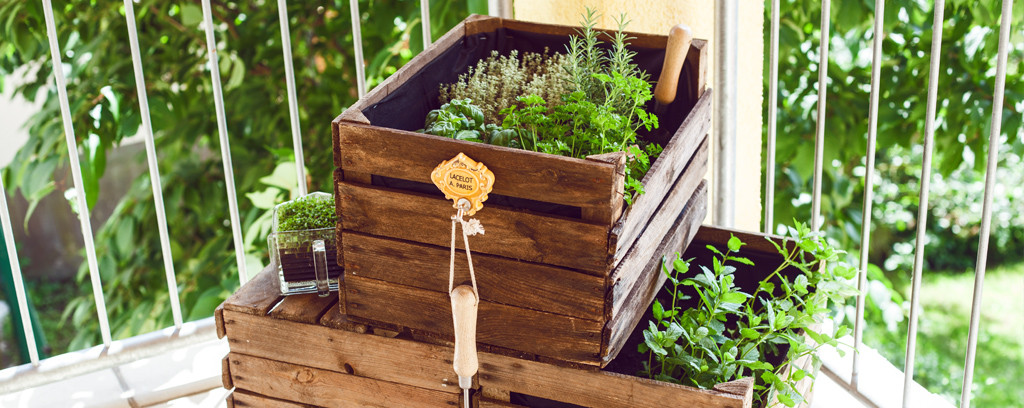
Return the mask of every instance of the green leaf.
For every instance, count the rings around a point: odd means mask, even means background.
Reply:
[[[796,403],[792,398],[784,393],[779,393],[777,396],[778,400],[788,407],[793,407],[797,404]]]
[[[730,238],[727,243],[728,248],[731,252],[735,252],[739,251],[741,247],[744,243],[736,236],[731,234]]]
[[[740,330],[740,334],[745,338],[753,340],[757,339],[760,337],[760,333],[753,329],[749,328],[743,328]]]
[[[658,299],[653,302],[652,309],[653,317],[657,320],[662,320],[664,312],[664,308]]]
[[[748,297],[749,296],[741,292],[727,292],[722,295],[721,300],[724,302],[730,303],[741,304],[747,300]]]
[[[182,23],[187,26],[193,26],[197,25],[202,21],[203,17],[203,13],[199,6],[192,4],[186,4],[181,7],[181,13]]]

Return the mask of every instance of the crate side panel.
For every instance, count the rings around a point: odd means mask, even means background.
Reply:
[[[671,186],[671,190],[651,218],[648,225],[610,275],[611,292],[611,306],[606,312],[606,317],[610,318],[618,313],[627,298],[626,294],[640,277],[644,268],[652,258],[660,258],[665,253],[657,253],[657,249],[672,228],[675,221],[695,195],[700,184],[704,183],[702,175],[706,173],[708,157],[708,143],[706,138],[685,171]],[[695,226],[701,223],[702,219],[691,220]]]
[[[474,251],[473,258],[481,299],[492,302],[593,320],[600,320],[604,309],[604,279],[567,269],[520,261],[481,253]],[[344,250],[347,254],[346,275],[375,279],[428,290],[442,291],[448,288],[448,274],[443,267],[450,262],[450,248],[422,244],[349,232]],[[464,251],[458,250],[455,261],[455,282],[461,282],[469,279],[468,265]]]
[[[276,266],[270,264],[224,301],[222,305],[225,309],[259,316],[266,315],[282,298],[278,273]]]
[[[608,272],[607,260],[608,231],[606,227],[554,216],[547,216],[493,206],[485,208],[473,216],[481,222],[487,233],[471,237],[471,251],[602,273]],[[424,195],[377,187],[342,182],[339,187],[340,195],[335,198],[341,202],[344,229],[374,235],[401,239],[445,247],[450,246],[451,216],[454,212],[450,201]]]
[[[596,321],[552,314],[484,301],[479,302],[477,329],[477,342],[552,357],[561,360],[591,365],[597,365],[600,348],[602,323]],[[453,336],[450,298],[447,293],[420,289],[365,278],[348,276],[346,280],[348,308],[350,317],[395,324],[410,328],[438,334],[448,338]]]
[[[440,392],[397,383],[370,379],[347,374],[240,354],[230,353],[229,358],[234,385],[239,388],[256,392],[275,398],[302,403],[334,407],[397,406],[407,407],[431,407],[456,406],[459,402],[459,394]],[[401,365],[393,368],[399,370]]]
[[[628,293],[624,295],[628,300],[624,300],[620,309],[607,323],[604,333],[604,342],[602,366],[607,365],[618,355],[641,318],[668,278],[662,271],[662,255],[672,256],[677,252],[682,252],[693,240],[706,214],[707,198],[706,184],[702,183],[694,195],[689,201],[683,214],[675,223],[671,231],[656,250],[657,255],[650,257],[649,263],[637,274],[641,275]]]
[[[347,372],[346,365],[356,376],[405,384],[444,392],[455,393],[459,392],[451,365],[451,349],[432,345],[358,333],[312,324],[306,324],[228,311],[225,314],[229,346],[232,352],[271,359],[298,365],[339,372]],[[409,365],[412,360],[417,363]]]

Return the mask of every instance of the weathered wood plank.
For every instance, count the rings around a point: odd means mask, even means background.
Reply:
[[[271,317],[297,322],[315,324],[319,322],[321,316],[325,314],[327,310],[334,307],[338,299],[337,295],[333,294],[326,297],[320,297],[316,294],[303,294],[286,296],[270,313]]]
[[[479,408],[528,408],[521,405],[513,404],[509,402],[502,401],[485,398],[481,398],[479,401]]]
[[[602,323],[591,320],[576,318],[481,301],[479,305],[477,328],[477,343],[509,348],[583,364],[596,365],[599,359]],[[354,276],[346,276],[350,318],[399,323],[407,327],[441,334],[447,337],[452,337],[451,303],[448,295],[443,292],[425,290]]]
[[[280,293],[280,286],[276,265],[270,265],[254,277],[223,302],[224,309],[239,312],[255,315],[266,315],[282,297]]]
[[[638,279],[626,296],[630,299],[618,313],[609,320],[603,333],[604,343],[602,366],[606,365],[617,356],[648,307],[668,278],[661,270],[662,255],[669,255],[683,251],[694,238],[699,228],[699,224],[706,214],[707,196],[705,183],[701,183],[693,197],[689,201],[681,217],[675,221],[670,233],[664,239],[655,251],[655,255],[650,257],[649,262],[639,273],[642,277]]]
[[[224,356],[222,359],[222,371],[221,375],[222,383],[223,388],[230,390],[234,388],[231,377],[230,372],[230,367],[229,363],[228,356]]]
[[[224,338],[225,334],[223,315],[224,309],[224,302],[216,308],[214,313],[216,330],[217,335],[218,339]]]
[[[341,313],[341,307],[332,307],[320,318],[320,324],[327,327],[354,332],[361,334],[367,332],[368,328],[366,325],[353,322],[348,319],[347,315]],[[343,294],[345,290],[341,289],[338,294]]]
[[[648,224],[652,224],[651,219],[676,181],[681,177],[690,178],[695,182],[705,178],[707,170],[705,166],[701,171],[687,169],[687,165],[705,142],[710,129],[712,93],[708,92],[699,100],[671,140],[665,147],[660,157],[655,161],[642,181],[645,190],[626,211],[612,230],[610,245],[615,247],[615,253],[611,265],[618,265]]]
[[[317,408],[313,405],[303,404],[268,397],[247,390],[235,389],[229,396],[229,408],[262,408],[266,407],[281,408]]]
[[[599,161],[615,165],[616,171],[610,186],[611,190],[610,197],[611,202],[607,205],[601,205],[585,207],[581,208],[581,218],[587,221],[605,225],[613,225],[621,216],[625,205],[624,196],[625,168],[626,160],[626,154],[622,151],[596,155],[588,156],[586,160]]]
[[[743,408],[751,408],[753,399],[753,389],[754,379],[751,377],[745,377],[735,380],[718,384],[713,387],[714,390],[732,394],[739,396],[744,400]],[[770,406],[778,406],[774,404]]]
[[[457,406],[460,398],[458,394],[434,391],[403,384],[365,378],[347,374],[240,354],[232,352],[229,356],[233,383],[239,388],[249,390],[259,390],[260,393],[271,397],[300,403],[336,407],[397,406],[406,407],[430,407]],[[394,369],[399,370],[404,366],[395,366]]]
[[[711,390],[705,390],[598,370],[584,370],[560,367],[544,363],[517,359],[483,352],[480,356],[480,369],[478,377],[481,387],[492,387],[543,398],[590,407],[637,407],[678,406],[716,408],[741,408],[745,405],[742,398],[734,394]]]
[[[642,276],[640,272],[652,258],[659,258],[664,255],[656,250],[679,216],[697,193],[699,186],[704,182],[702,176],[706,174],[708,154],[708,144],[706,139],[696,153],[686,171],[670,186],[671,190],[651,217],[649,223],[626,254],[611,273],[609,281],[611,286],[610,295],[611,307],[606,309],[605,316],[610,319],[617,314],[627,300],[631,299],[627,294]],[[694,225],[693,233],[704,218],[687,220]],[[692,169],[693,175],[689,174]]]
[[[490,232],[472,237],[471,248],[475,253],[485,253],[533,262],[544,263],[601,273],[608,272],[607,262],[608,228],[562,217],[534,214],[527,211],[510,209],[497,206],[488,206],[473,216]],[[353,231],[446,247],[450,245],[451,216],[454,212],[451,202],[440,198],[380,187],[369,187],[344,181],[339,183],[340,195],[335,198],[341,202],[344,229]]]
[[[461,152],[475,160],[484,163],[494,174],[496,179],[492,193],[509,196],[579,207],[608,206],[611,201],[611,188],[616,169],[613,164],[490,145],[400,130],[349,123],[340,123],[338,128],[341,159],[340,167],[345,171],[379,174],[385,169],[390,177],[432,184],[430,174],[437,165]]]
[[[594,320],[600,320],[604,309],[604,279],[575,271],[542,264],[523,262],[473,251],[473,259],[481,299],[492,302]],[[433,291],[446,291],[448,286],[448,274],[444,267],[450,262],[450,249],[446,248],[372,236],[353,232],[346,234],[345,251],[348,255],[345,267],[346,275],[380,280]],[[455,257],[456,281],[469,280],[469,275],[465,252],[460,250]]]
[[[451,367],[452,349],[443,347],[403,340],[333,329],[325,326],[299,323],[226,311],[229,347],[233,353],[238,353],[337,372],[351,372],[357,376],[411,385],[417,387],[452,393],[458,393],[457,378]]]

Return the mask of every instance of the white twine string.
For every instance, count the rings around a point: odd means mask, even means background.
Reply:
[[[456,228],[457,224],[461,224],[462,228],[462,234],[466,252],[471,281],[475,297],[475,305],[479,304],[479,294],[469,243],[468,237],[474,235],[486,233],[479,221],[475,219],[464,220],[464,210],[460,208],[455,216],[451,216],[452,222],[452,236],[450,250],[449,294],[453,291],[454,287],[455,263]]]

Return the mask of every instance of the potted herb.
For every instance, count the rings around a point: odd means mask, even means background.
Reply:
[[[273,229],[268,239],[272,265],[277,265],[280,280],[281,294],[286,295],[309,293],[318,293],[320,297],[327,296],[329,292],[338,290],[338,278],[343,275],[343,268],[337,263],[337,248],[335,240],[335,226],[337,221],[333,195],[321,192],[314,192],[276,206],[273,211]]]
[[[754,406],[772,406],[780,404],[791,407],[803,404],[817,367],[819,350],[826,346],[837,347],[837,339],[849,334],[848,326],[839,326],[835,333],[822,333],[823,322],[835,307],[857,293],[847,282],[856,275],[856,269],[838,261],[842,252],[835,249],[818,233],[814,233],[804,224],[796,223],[787,239],[703,228],[685,255],[666,260],[663,267],[667,280],[663,293],[653,302],[647,324],[641,324],[642,340],[637,341],[642,375],[659,380],[703,388],[744,377],[754,377]]]

